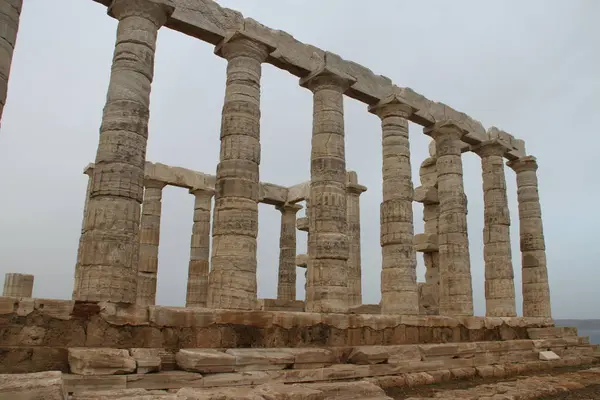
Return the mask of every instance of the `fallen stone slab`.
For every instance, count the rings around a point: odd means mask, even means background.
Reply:
[[[212,349],[181,349],[175,356],[177,364],[180,368],[187,371],[204,373],[235,372],[236,357],[227,353]]]
[[[67,393],[63,385],[62,372],[52,371],[50,372],[44,372],[25,374],[4,374],[0,375],[0,399],[13,400],[67,400]]]
[[[552,351],[541,351],[539,354],[539,359],[543,361],[546,361],[559,360],[560,358],[557,354]]]
[[[152,372],[157,372],[161,370],[161,358],[159,349],[133,348],[129,350],[130,355],[135,359],[136,365],[136,372],[139,374],[144,374]]]
[[[136,370],[136,361],[130,356],[128,351],[123,349],[99,348],[70,348],[68,351],[68,360],[70,369],[73,374],[84,375],[112,375],[132,373]]]

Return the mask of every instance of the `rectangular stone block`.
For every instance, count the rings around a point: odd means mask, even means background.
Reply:
[[[235,370],[236,361],[236,357],[221,351],[212,349],[181,349],[176,355],[177,364],[181,369],[192,372],[205,373],[232,372]]]
[[[67,396],[62,379],[62,373],[54,371],[52,372],[45,372],[26,374],[12,374],[0,375],[0,398],[8,400],[66,400]]]
[[[127,350],[106,348],[72,348],[68,350],[68,359],[71,372],[78,375],[107,375],[124,374],[134,372],[136,368],[136,362],[129,354]]]
[[[235,357],[235,370],[239,371],[279,370],[287,368],[295,363],[295,356],[286,349],[228,349],[225,353]]]
[[[107,390],[126,389],[128,376],[126,375],[98,376],[87,376],[71,374],[63,374],[63,379],[66,391],[70,393],[74,393],[90,391]]]
[[[147,374],[127,375],[126,388],[140,388],[150,390],[158,390],[179,389],[185,387],[203,387],[204,383],[203,376],[197,373],[180,371],[164,371],[159,373]]]

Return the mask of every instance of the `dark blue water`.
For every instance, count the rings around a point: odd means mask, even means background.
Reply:
[[[577,327],[579,336],[586,336],[590,338],[590,343],[595,344],[600,344],[600,320],[564,320],[557,319],[555,322],[556,326],[563,327]]]

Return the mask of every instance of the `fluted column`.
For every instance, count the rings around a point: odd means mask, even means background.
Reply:
[[[33,291],[34,277],[33,275],[16,273],[6,273],[4,283],[3,296],[12,297],[31,298]]]
[[[414,192],[411,175],[410,150],[407,118],[412,114],[413,109],[404,103],[398,95],[392,95],[369,109],[382,119],[383,165],[383,200],[380,210],[380,221],[381,225],[380,240],[382,251],[381,294],[382,292],[381,309],[383,314],[401,314],[414,315],[419,314],[419,297],[416,276],[416,254],[413,243],[414,230],[412,205]]]
[[[7,91],[14,48],[15,48],[23,0],[0,0],[0,120],[1,120],[7,97]]]
[[[92,181],[94,168],[94,164],[89,164],[84,170],[84,174],[88,176],[88,182],[85,196],[82,220],[81,235],[83,235],[85,228],[87,210],[91,191],[92,187]],[[74,285],[72,294],[72,298],[74,298],[76,289],[79,285],[79,276],[81,261],[81,248],[79,248],[78,251],[76,264],[75,268]]]
[[[532,156],[527,156],[510,162],[506,164],[516,172],[518,193],[520,236],[520,244],[522,264],[523,317],[551,317],[551,310],[550,295],[544,237],[540,203],[539,198],[537,172],[538,166],[536,158]]]
[[[211,201],[215,191],[204,187],[203,189],[191,189],[190,191],[195,197],[193,224],[191,239],[190,261],[189,265],[187,286],[186,307],[207,307],[210,252]]]
[[[326,67],[302,79],[299,83],[313,92],[313,127],[312,138],[309,222],[309,252],[310,260],[307,273],[307,285],[306,312],[348,312],[348,271],[347,262],[349,255],[347,228],[346,174],[343,93],[356,80],[350,76]]]
[[[106,104],[104,110],[90,196],[86,218],[85,228],[80,241],[81,263],[75,295],[77,301],[109,301],[127,303],[134,303],[136,299],[137,271],[139,256],[139,238],[140,206],[143,196],[144,171],[148,130],[150,90],[153,77],[155,48],[158,31],[173,11],[174,7],[150,0],[114,0],[108,13],[119,20],[115,50]]]
[[[360,205],[360,195],[365,192],[368,188],[359,184],[356,172],[352,171],[347,173],[347,214],[349,251],[348,266],[348,306],[362,305],[362,281],[361,258],[361,242]]]
[[[440,315],[461,316],[473,316],[472,283],[470,269],[470,260],[467,227],[467,200],[464,191],[461,152],[462,143],[461,139],[467,132],[452,121],[443,121],[426,128],[424,132],[432,137],[435,141],[437,161],[436,166],[438,177],[439,218],[438,234],[440,273]]]
[[[507,148],[496,139],[477,146],[473,150],[481,157],[484,198],[484,228],[483,232],[485,272],[486,315],[492,317],[512,317],[516,316],[514,277],[510,239],[510,215],[507,197],[503,155],[507,152]]]
[[[257,290],[256,270],[257,264],[256,256],[257,248],[259,181],[260,147],[260,91],[261,65],[266,59],[272,48],[237,31],[218,46],[217,53],[228,60],[225,101],[222,114],[220,163],[217,168],[215,206],[213,226],[213,245],[209,283],[208,306],[213,308],[250,310],[256,308]]]
[[[139,260],[137,278],[137,298],[136,303],[142,305],[154,305],[156,297],[159,246],[160,240],[160,225],[162,209],[162,190],[167,185],[163,182],[152,180],[146,180],[142,209],[142,213],[140,227],[140,237]]]
[[[303,207],[295,204],[287,204],[278,208],[282,215],[281,218],[280,244],[277,294],[277,300],[285,300],[292,301],[296,300],[296,214]]]

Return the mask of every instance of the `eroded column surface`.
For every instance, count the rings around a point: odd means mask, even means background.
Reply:
[[[380,219],[381,223],[380,240],[382,251],[381,294],[382,292],[381,309],[383,314],[401,314],[414,315],[419,314],[419,297],[416,276],[416,254],[413,243],[414,230],[412,205],[414,193],[411,175],[410,150],[407,118],[412,114],[413,109],[403,103],[402,99],[394,95],[369,108],[370,111],[378,115],[382,121],[383,167],[383,200],[380,210]]]
[[[209,282],[208,306],[213,308],[236,309],[252,309],[256,308],[257,288],[256,272],[257,262],[256,258],[257,246],[260,150],[260,93],[261,63],[265,61],[272,48],[238,32],[219,45],[216,52],[228,60],[225,102],[222,113],[220,162],[217,168],[215,204],[213,227],[213,244]]]
[[[551,308],[544,235],[538,189],[537,171],[538,167],[536,158],[532,156],[526,156],[506,164],[516,172],[518,193],[520,236],[520,244],[522,264],[523,317],[551,317]]]
[[[425,129],[425,133],[429,135],[435,140],[437,161],[436,166],[438,178],[439,215],[438,226],[439,265],[440,273],[440,315],[459,316],[473,316],[472,283],[470,269],[470,261],[467,228],[467,200],[464,191],[461,152],[461,139],[467,132],[451,121],[443,121]]]
[[[87,166],[84,170],[84,174],[88,176],[88,182],[85,197],[84,204],[82,221],[81,234],[83,235],[85,228],[87,210],[91,191],[92,187],[93,168],[92,164]],[[72,298],[74,298],[76,289],[79,285],[78,286],[79,278],[79,273],[81,262],[81,247],[78,251],[76,264],[75,268],[74,287],[72,295]]]
[[[293,204],[289,204],[277,208],[281,213],[280,249],[279,258],[278,280],[277,293],[277,299],[282,300],[287,300],[291,301],[296,300],[296,214],[303,207]]]
[[[347,264],[348,268],[348,306],[362,305],[362,284],[361,249],[361,242],[360,205],[360,195],[368,189],[365,186],[358,184],[357,173],[352,171],[347,173],[347,215],[348,231],[349,255]]]
[[[0,0],[0,120],[1,120],[7,97],[7,91],[13,54],[16,42],[23,0]]]
[[[156,2],[152,0],[114,0],[108,13],[119,20],[116,43],[106,104],[104,110],[84,231],[80,239],[81,262],[74,299],[82,301],[106,301],[132,303],[136,301],[137,270],[139,257],[139,238],[140,206],[143,196],[144,171],[148,130],[150,90],[153,78],[155,47],[159,28],[164,24],[175,8],[167,5],[168,1]]]
[[[503,156],[508,149],[498,141],[494,140],[480,145],[473,150],[481,157],[484,198],[484,227],[483,232],[485,272],[486,315],[492,317],[511,317],[516,316],[514,277],[510,239],[510,215],[507,196]]]
[[[162,190],[167,185],[163,182],[151,180],[146,180],[142,209],[142,213],[140,227],[140,239],[139,260],[137,278],[137,298],[136,303],[142,305],[155,305],[156,296],[160,234],[160,226],[162,207]]]
[[[192,229],[190,258],[188,274],[186,302],[186,307],[207,307],[210,252],[210,234],[211,212],[211,201],[215,191],[204,187],[204,189],[193,189],[189,192],[195,196],[193,227]]]
[[[29,274],[11,273],[6,273],[4,283],[3,296],[12,297],[20,297],[31,298],[33,292],[34,276]]]
[[[309,222],[309,252],[310,260],[307,273],[306,312],[326,312],[337,313],[348,312],[348,269],[347,264],[349,253],[347,228],[346,172],[343,97],[344,91],[355,81],[352,77],[337,71],[325,68],[302,79],[299,83],[313,92],[313,127],[312,138]]]

